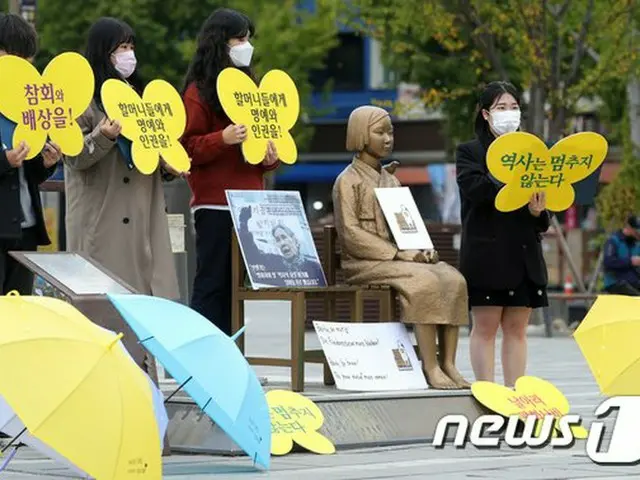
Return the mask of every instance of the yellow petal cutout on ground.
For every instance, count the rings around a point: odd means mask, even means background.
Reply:
[[[323,426],[324,418],[322,412],[311,400],[297,393],[283,390],[273,390],[266,393],[266,397],[269,406],[272,428],[272,442],[271,451],[272,455],[285,455],[292,450],[294,442],[312,452],[320,454],[335,454],[335,447],[331,441],[317,431]]]

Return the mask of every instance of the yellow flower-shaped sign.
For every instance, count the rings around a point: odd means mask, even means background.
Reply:
[[[335,447],[332,442],[318,432],[324,421],[324,417],[320,409],[309,399],[297,393],[283,390],[273,390],[267,392],[266,396],[270,411],[272,430],[272,438],[271,451],[272,455],[285,455],[292,450],[294,442],[312,452],[320,454],[335,454]]]
[[[181,97],[174,87],[164,80],[154,80],[147,85],[141,98],[132,88],[122,81],[111,79],[102,84],[101,97],[107,116],[112,120],[118,120],[122,126],[121,134],[132,142],[132,160],[137,169],[144,174],[152,174],[158,167],[160,156],[178,172],[187,172],[190,167],[190,160],[187,153],[179,141],[186,126],[186,112]]]
[[[569,414],[570,406],[568,401],[561,391],[552,384],[540,378],[529,376],[522,376],[516,382],[514,390],[492,382],[479,381],[472,384],[472,393],[475,398],[486,407],[499,414],[506,417],[519,416],[524,422],[528,416],[536,416],[539,420],[548,415],[553,416],[557,420],[565,415]],[[588,431],[582,426],[573,425],[572,431],[575,438],[580,439],[588,438]],[[542,426],[540,421],[537,426],[538,434]]]
[[[494,205],[499,211],[508,212],[518,209],[527,204],[534,192],[546,192],[546,205],[549,210],[557,212],[564,211],[574,203],[575,193],[572,184],[584,179],[596,170],[603,162],[607,154],[608,146],[606,139],[600,135],[592,132],[581,132],[562,139],[550,149],[536,136],[523,132],[515,132],[500,136],[491,145],[487,153],[487,165],[490,172],[496,179],[505,184],[498,194]]]
[[[94,91],[94,75],[89,63],[80,55],[70,51],[59,55],[50,62],[41,75],[29,61],[18,57],[8,55],[0,57],[0,112],[16,125],[12,141],[15,147],[23,141],[31,148],[27,159],[32,159],[42,151],[48,138],[59,145],[64,154],[73,156],[81,153],[84,143],[83,134],[76,120],[89,107]]]
[[[242,144],[242,152],[247,162],[255,165],[263,161],[267,151],[267,144],[270,139],[275,144],[279,159],[284,163],[293,164],[297,159],[297,147],[290,132],[299,117],[300,103],[297,88],[289,75],[282,70],[272,70],[266,73],[258,88],[252,79],[243,72],[235,68],[227,68],[220,73],[217,80],[217,88],[220,101],[225,112],[232,122],[247,126],[247,138]]]

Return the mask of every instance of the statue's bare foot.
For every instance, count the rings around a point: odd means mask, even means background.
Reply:
[[[443,364],[442,367],[443,372],[457,384],[457,388],[464,389],[468,389],[471,387],[471,383],[464,379],[464,378],[453,364]]]
[[[449,390],[453,390],[458,388],[455,382],[450,378],[442,371],[440,367],[437,367],[427,371],[425,369],[425,373],[427,381],[430,386],[435,389]]]

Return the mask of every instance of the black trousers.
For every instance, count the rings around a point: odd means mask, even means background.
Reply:
[[[33,291],[34,275],[25,267],[19,263],[8,254],[9,251],[36,251],[38,246],[37,236],[34,228],[23,229],[22,239],[16,240],[0,239],[0,295],[5,295],[14,290],[18,291],[22,295],[31,295]]]
[[[194,216],[196,236],[196,271],[191,302],[191,308],[198,312],[214,324],[227,335],[231,335],[231,245],[233,224],[229,211],[201,209],[196,211]]]
[[[627,282],[621,282],[607,288],[606,291],[611,294],[619,295],[634,296],[640,296],[640,285],[633,285]]]

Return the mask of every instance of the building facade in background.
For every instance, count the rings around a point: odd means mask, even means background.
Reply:
[[[422,86],[402,83],[383,64],[380,44],[372,38],[368,38],[345,26],[339,26],[339,45],[329,53],[325,69],[310,75],[314,86],[313,103],[314,108],[310,120],[314,127],[314,135],[308,150],[300,154],[298,163],[280,168],[275,179],[276,188],[300,190],[311,223],[332,222],[331,188],[336,177],[351,162],[351,155],[345,149],[346,128],[348,116],[355,107],[370,104],[379,106],[391,112],[395,128],[395,146],[392,159],[401,162],[396,174],[403,185],[410,187],[423,217],[430,222],[459,224],[459,197],[455,180],[454,158],[451,153],[455,147],[443,132],[443,117],[439,112],[427,110],[422,102]],[[599,105],[585,101],[578,105],[580,112],[571,122],[571,131],[576,132],[588,130],[605,134],[595,114]],[[600,183],[609,183],[618,170],[619,151],[613,146],[601,173]],[[579,208],[578,225],[591,217],[589,206]],[[302,8],[313,9],[314,0],[303,0]],[[324,92],[322,86],[331,81],[332,91]]]
[[[391,111],[395,128],[395,147],[392,159],[402,163],[396,174],[403,184],[411,188],[422,214],[427,218],[441,220],[436,201],[442,189],[435,193],[431,186],[429,168],[439,170],[436,175],[444,178],[446,165],[445,140],[441,132],[442,117],[439,113],[426,110],[421,99],[422,93],[419,86],[397,82],[393,74],[383,66],[380,43],[371,38],[365,37],[345,26],[341,26],[339,32],[339,44],[329,53],[325,69],[311,73],[311,79],[314,89],[312,104],[314,111],[310,119],[314,127],[314,134],[309,150],[301,154],[297,164],[281,168],[275,178],[277,189],[295,189],[301,191],[310,222],[332,221],[331,189],[336,177],[351,162],[351,156],[345,149],[347,119],[352,110],[361,105],[376,105]],[[303,8],[313,8],[313,0],[303,1]],[[327,92],[322,88],[329,81],[333,89]]]

